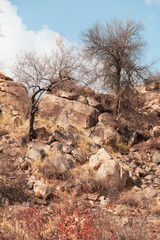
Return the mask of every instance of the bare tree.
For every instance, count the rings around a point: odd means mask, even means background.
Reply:
[[[55,45],[55,49],[49,57],[48,55],[38,56],[32,51],[26,52],[17,57],[17,61],[15,65],[12,70],[15,78],[26,86],[31,96],[31,105],[28,111],[30,118],[28,137],[30,142],[35,136],[34,123],[35,118],[35,114],[38,109],[39,100],[45,92],[50,91],[58,86],[63,82],[68,81],[72,81],[77,79],[77,75],[83,61],[80,59],[78,50],[75,47],[68,44],[67,43],[62,36],[58,37],[55,36],[54,39]]]
[[[129,86],[135,84],[136,81],[142,79],[144,76],[144,74],[148,68],[146,65],[141,65],[141,59],[144,52],[144,48],[146,44],[143,40],[141,34],[143,29],[143,25],[139,22],[135,22],[134,19],[128,19],[125,21],[119,21],[115,19],[111,23],[107,23],[104,25],[97,23],[82,33],[82,39],[85,44],[85,52],[89,58],[94,59],[94,63],[96,71],[93,79],[92,77],[92,82],[99,80],[103,82],[104,86],[106,86],[110,89],[115,91],[117,97],[116,104],[116,113],[118,116],[120,109],[120,103],[121,97]]]

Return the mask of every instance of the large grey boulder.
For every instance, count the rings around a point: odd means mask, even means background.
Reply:
[[[39,110],[40,114],[45,116],[46,117],[50,117],[53,121],[55,125],[55,123],[61,126],[65,126],[72,125],[79,128],[85,129],[89,128],[93,126],[97,123],[99,114],[100,114],[98,110],[91,106],[89,106],[78,101],[72,100],[70,100],[53,95],[49,94],[45,94],[41,101],[39,105]]]
[[[95,170],[95,178],[99,183],[104,185],[106,187],[112,187],[110,186],[116,187],[120,189],[122,189],[125,187],[127,180],[127,171],[119,164],[117,160],[113,159],[107,151],[103,148],[100,148],[98,152],[90,157],[89,162],[90,168]]]

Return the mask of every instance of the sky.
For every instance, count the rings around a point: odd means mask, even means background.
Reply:
[[[129,16],[135,18],[136,21],[141,21],[144,25],[145,28],[143,33],[144,39],[148,44],[145,52],[144,63],[150,64],[152,60],[160,60],[160,4],[160,0],[0,0],[0,29],[1,33],[0,44],[0,71],[10,75],[11,76],[10,68],[14,63],[16,59],[16,55],[25,50],[33,50],[40,54],[43,53],[49,53],[53,47],[53,34],[62,34],[68,42],[74,42],[81,46],[82,42],[80,37],[82,31],[84,31],[98,21],[104,25],[106,21],[109,22],[114,18],[121,20],[125,19]],[[151,71],[160,71],[160,61],[152,67]]]

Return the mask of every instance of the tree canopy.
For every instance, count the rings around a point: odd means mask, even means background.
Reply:
[[[114,90],[117,96],[117,110],[118,108],[119,102],[122,95],[128,86],[132,85],[139,80],[143,78],[145,73],[147,69],[147,65],[142,65],[141,62],[144,51],[146,44],[142,36],[143,24],[134,20],[134,19],[129,18],[125,21],[120,21],[115,19],[110,22],[112,23],[106,23],[105,25],[98,23],[94,24],[93,26],[82,33],[82,39],[85,45],[85,51],[86,55],[90,58],[94,58],[97,66],[95,77],[96,78],[92,78],[92,82],[94,81],[101,80],[106,87],[112,90]]]

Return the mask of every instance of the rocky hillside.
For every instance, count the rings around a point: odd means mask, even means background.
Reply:
[[[45,94],[41,99],[35,121],[35,126],[37,137],[34,141],[28,143],[27,134],[29,121],[25,115],[30,103],[30,99],[24,86],[1,74],[0,75],[0,181],[0,239],[26,239],[107,239],[160,239],[160,125],[160,97],[157,89],[146,88],[133,89],[126,95],[121,104],[121,113],[117,118],[113,111],[115,99],[113,94],[104,95],[94,93],[92,89],[74,86],[74,90],[67,91],[63,89],[50,93]]]

